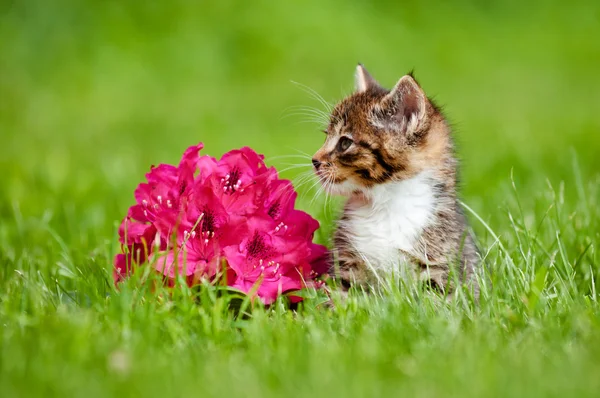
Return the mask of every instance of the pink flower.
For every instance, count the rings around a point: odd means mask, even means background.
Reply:
[[[119,239],[123,253],[117,255],[115,259],[115,264],[114,277],[116,281],[120,280],[130,274],[133,270],[135,265],[144,263],[152,251],[156,236],[156,229],[153,225],[135,221],[129,215],[123,221],[119,229]]]
[[[275,221],[280,221],[286,218],[294,209],[295,202],[297,195],[290,181],[286,180],[272,179],[266,186],[264,191],[260,199],[264,211]]]
[[[216,159],[206,156],[199,156],[199,151],[203,148],[203,144],[191,147],[186,150],[178,167],[162,164],[156,167],[152,167],[150,172],[146,174],[147,183],[140,184],[134,194],[137,204],[131,208],[132,216],[137,220],[154,222],[162,217],[162,213],[176,214],[184,208],[191,191],[190,188],[197,180],[203,182],[209,177],[217,166]],[[201,172],[195,177],[197,171]]]
[[[261,182],[265,179],[260,176],[266,176],[270,171],[264,163],[263,156],[257,154],[248,147],[245,147],[238,150],[234,150],[227,153],[218,161],[218,165],[212,177],[212,185],[215,192],[220,198],[225,208],[232,213],[245,215],[254,213],[257,207],[254,199],[257,192],[260,188]]]
[[[237,217],[233,217],[227,213],[220,200],[209,187],[201,187],[194,190],[195,194],[191,197],[185,213],[180,213],[177,218],[166,219],[165,225],[170,225],[176,246],[171,250],[162,259],[158,259],[155,266],[158,270],[170,278],[174,278],[176,272],[187,277],[193,276],[198,281],[204,278],[209,279],[216,275],[219,269],[222,254],[221,247],[232,242],[245,232],[245,223]]]
[[[311,243],[310,247],[311,251],[311,255],[308,259],[312,273],[312,277],[325,274],[329,271],[330,267],[329,255],[328,251],[326,247],[322,245]]]
[[[290,290],[298,290],[305,286],[304,277],[314,277],[310,273],[310,266],[307,262],[312,253],[312,243],[301,236],[297,236],[284,232],[284,228],[269,217],[254,217],[249,222],[250,227],[247,235],[239,244],[225,247],[224,252],[229,265],[235,272],[236,278],[232,286],[248,293],[255,287],[258,288],[257,294],[267,305],[275,300],[277,296]],[[298,267],[304,265],[305,270]]]
[[[263,156],[246,147],[228,152],[219,160],[198,153],[204,146],[200,144],[186,149],[178,166],[162,164],[153,168],[146,176],[147,182],[140,184],[135,191],[136,204],[131,207],[119,230],[122,252],[115,257],[115,282],[122,280],[136,267],[149,262],[164,277],[167,284],[172,285],[177,275],[183,276],[189,285],[226,278],[227,284],[246,293],[254,292],[266,304],[270,304],[280,295],[308,287],[320,287],[314,279],[327,271],[326,247],[312,243],[313,235],[320,224],[306,213],[294,208],[297,195],[290,181],[279,179],[276,170],[265,165]],[[295,301],[301,298],[292,296]]]
[[[225,255],[229,265],[235,273],[235,278],[229,285],[249,294],[253,289],[257,288],[256,294],[262,299],[265,304],[270,304],[281,294],[290,290],[297,290],[303,288],[303,283],[301,279],[302,274],[294,267],[300,262],[293,262],[295,253],[286,257],[286,253],[276,247],[277,243],[272,236],[255,230],[253,235],[244,239],[239,245],[229,246],[224,249]]]

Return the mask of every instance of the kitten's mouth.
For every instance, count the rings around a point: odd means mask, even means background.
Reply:
[[[351,180],[346,177],[336,177],[329,175],[325,175],[320,172],[316,172],[321,184],[326,192],[331,195],[335,195],[348,196],[352,194],[357,188]]]
[[[321,184],[326,187],[335,185],[340,184],[347,180],[347,178],[341,177],[336,177],[330,174],[321,172],[322,171],[317,171],[316,174]]]

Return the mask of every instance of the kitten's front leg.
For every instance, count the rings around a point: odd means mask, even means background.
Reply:
[[[333,253],[332,263],[329,274],[334,280],[339,289],[346,294],[351,287],[355,286],[368,289],[370,280],[371,279],[367,268],[364,262],[357,253],[347,250],[343,247],[337,247]]]
[[[334,259],[339,256],[335,255],[328,275],[333,279],[336,288],[335,292],[343,304],[347,299],[350,288],[358,285],[363,286],[362,278],[360,268],[361,270],[361,264],[356,261],[342,261]],[[335,309],[335,305],[334,301],[331,297],[331,290],[327,293],[330,296],[329,301],[325,303],[325,307],[331,309]]]
[[[365,266],[359,254],[353,250],[351,245],[343,229],[338,227],[334,234],[333,239],[333,248],[330,254],[330,266],[328,274],[333,280],[336,292],[340,297],[343,303],[347,299],[350,288],[354,286],[359,286],[368,287],[368,278],[364,270]],[[324,305],[331,309],[336,308],[332,298]]]
[[[438,263],[439,264],[426,263],[418,260],[414,262],[418,265],[418,279],[427,284],[433,289],[443,293],[449,293],[452,289],[448,282],[449,270],[448,264]]]

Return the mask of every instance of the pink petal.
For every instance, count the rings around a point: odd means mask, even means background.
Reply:
[[[310,264],[312,269],[316,274],[320,275],[325,274],[329,271],[330,265],[329,253],[327,248],[325,246],[313,243],[310,247],[311,249],[311,254],[308,260]]]
[[[130,275],[131,272],[131,268],[127,263],[125,254],[118,254],[115,256],[114,263],[113,277],[115,284],[121,281],[126,277]]]

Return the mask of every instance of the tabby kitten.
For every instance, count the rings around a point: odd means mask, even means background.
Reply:
[[[391,91],[380,86],[361,64],[356,69],[356,91],[334,107],[326,132],[327,138],[312,160],[317,175],[328,192],[348,197],[333,240],[333,257],[331,273],[346,291],[352,285],[371,286],[382,277],[393,274],[402,275],[410,274],[422,278],[442,290],[450,291],[448,272],[454,267],[462,279],[470,284],[476,297],[480,291],[473,273],[479,264],[479,256],[457,199],[456,184],[457,165],[450,128],[439,108],[430,101],[412,75],[403,76]]]

